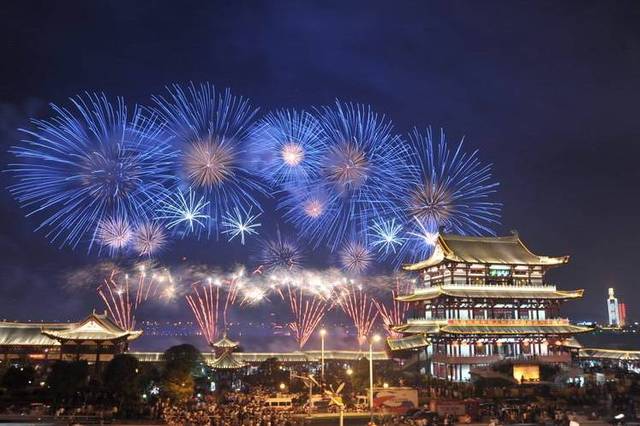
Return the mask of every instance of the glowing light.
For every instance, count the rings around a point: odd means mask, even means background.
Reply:
[[[237,208],[235,208],[232,214],[228,214],[223,217],[223,225],[226,229],[222,233],[229,235],[229,241],[232,241],[236,237],[240,237],[241,244],[244,245],[246,236],[257,235],[257,229],[262,225],[256,221],[262,214],[252,215],[250,208],[248,212],[241,211]]]
[[[218,236],[224,215],[236,208],[251,207],[260,211],[260,205],[256,198],[256,194],[265,194],[267,186],[259,177],[260,173],[252,170],[249,154],[251,150],[249,137],[254,125],[254,119],[257,109],[253,108],[247,99],[233,95],[229,89],[218,91],[210,84],[206,83],[196,85],[192,83],[187,86],[174,85],[169,88],[167,97],[159,96],[153,97],[158,114],[166,121],[168,129],[174,137],[172,141],[180,154],[176,163],[176,174],[180,180],[181,187],[193,187],[204,198],[205,214],[210,218],[205,223],[208,236]]]
[[[280,110],[266,115],[258,124],[252,133],[252,142],[250,150],[253,159],[252,164],[270,184],[274,185],[304,184],[319,175],[320,162],[325,153],[325,143],[321,128],[317,119],[309,113],[292,110]]]
[[[279,229],[275,238],[266,239],[261,242],[261,249],[259,254],[257,260],[264,270],[268,272],[287,271],[294,271],[299,270],[303,267],[304,256],[303,252],[299,245],[292,239],[281,236]]]
[[[151,256],[163,248],[167,241],[167,237],[162,226],[156,223],[151,222],[139,225],[134,234],[133,241],[133,247],[140,256]],[[144,273],[144,266],[141,266],[141,272]]]
[[[464,152],[462,141],[450,150],[444,132],[440,131],[440,140],[435,144],[430,127],[423,133],[416,129],[409,135],[412,163],[409,196],[401,199],[408,216],[406,227],[409,237],[398,260],[412,261],[423,259],[430,254],[439,229],[465,235],[494,234],[492,226],[499,223],[501,204],[490,200],[491,196],[497,191],[498,183],[492,180],[492,165],[483,165],[478,156],[478,151]]]
[[[74,248],[82,241],[86,241],[91,250],[100,223],[114,217],[126,218],[131,224],[151,220],[159,202],[165,198],[175,179],[169,169],[177,153],[171,147],[158,118],[136,107],[131,112],[120,97],[112,103],[104,94],[88,94],[70,99],[73,108],[51,105],[55,116],[46,120],[32,120],[34,128],[30,130],[19,130],[28,136],[21,144],[10,149],[16,160],[7,167],[17,181],[8,188],[18,202],[29,211],[28,215],[42,218],[38,229],[47,229],[46,237]]]
[[[109,218],[102,220],[99,224],[97,233],[99,241],[104,245],[108,247],[113,251],[125,248],[131,240],[133,234],[130,225],[126,219],[119,217]]]
[[[184,160],[184,166],[188,177],[192,185],[209,189],[215,186],[221,185],[234,177],[234,173],[233,168],[236,155],[231,147],[225,144],[224,141],[219,142],[217,141],[208,140],[193,143],[186,152]]]
[[[396,254],[396,246],[401,246],[405,239],[399,235],[403,227],[396,223],[395,219],[391,219],[390,221],[378,221],[373,224],[371,228],[371,245],[376,248],[381,253],[388,254],[391,251]]]
[[[362,244],[358,242],[348,242],[340,252],[339,256],[342,267],[345,271],[356,274],[360,274],[366,271],[371,265],[374,259],[372,253]]]
[[[281,153],[283,161],[289,166],[294,167],[299,165],[304,159],[304,150],[298,143],[290,142],[283,146]]]
[[[206,222],[210,217],[203,212],[209,203],[202,197],[196,200],[196,195],[190,188],[186,197],[180,190],[167,201],[163,202],[159,212],[158,219],[167,220],[167,229],[173,229],[185,224],[185,233],[193,232],[196,224],[200,227],[205,227]]]
[[[375,323],[378,313],[372,300],[362,287],[349,283],[341,288],[338,296],[337,303],[351,320],[357,331],[357,339],[360,346],[366,342],[367,338]]]
[[[321,108],[318,112],[318,119],[326,139],[327,152],[320,161],[320,176],[306,184],[289,188],[281,206],[285,209],[285,218],[294,224],[304,240],[315,247],[326,244],[331,251],[337,251],[344,242],[356,238],[368,245],[368,228],[373,220],[398,215],[401,209],[394,201],[398,195],[406,193],[408,180],[406,147],[402,143],[399,136],[394,135],[391,122],[365,106],[339,103],[332,107]]]

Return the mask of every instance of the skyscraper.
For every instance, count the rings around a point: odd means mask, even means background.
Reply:
[[[608,294],[609,296],[607,300],[608,316],[610,326],[619,327],[621,326],[620,315],[620,309],[619,305],[618,300],[615,296],[614,292],[614,288],[608,288]]]

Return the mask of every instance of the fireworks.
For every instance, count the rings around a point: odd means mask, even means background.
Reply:
[[[222,224],[225,229],[221,232],[229,236],[229,242],[233,240],[234,238],[239,236],[242,245],[244,245],[246,236],[255,235],[258,233],[256,229],[262,224],[255,221],[260,217],[260,213],[256,215],[251,215],[251,209],[247,212],[241,212],[239,208],[234,208],[233,214],[224,215]]]
[[[355,274],[362,274],[370,267],[374,259],[372,254],[366,246],[361,243],[351,241],[344,246],[339,253],[340,262],[343,269],[347,272]]]
[[[407,313],[409,309],[409,304],[395,300],[399,296],[409,293],[411,286],[399,278],[396,278],[396,284],[394,289],[390,291],[391,300],[385,303],[374,298],[370,299],[375,306],[383,322],[385,329],[389,337],[401,337],[402,335],[394,330],[393,326],[405,323]]]
[[[126,247],[132,238],[132,230],[127,220],[123,218],[107,218],[100,221],[98,226],[97,235],[99,241],[113,252],[120,250]]]
[[[278,292],[283,300],[288,303],[288,306],[293,317],[293,321],[289,323],[289,327],[294,334],[294,337],[301,351],[332,305],[329,299],[306,285],[305,280],[286,280],[284,283],[284,289],[279,289]]]
[[[282,237],[279,229],[275,238],[267,239],[262,241],[260,252],[257,259],[263,270],[270,272],[296,271],[301,269],[304,258],[303,252],[299,245],[292,239]]]
[[[167,242],[167,238],[163,227],[156,223],[150,222],[139,225],[134,234],[133,241],[133,246],[136,252],[141,256],[145,256],[149,257],[161,250]]]
[[[206,203],[206,213],[211,219],[206,223],[208,235],[217,235],[224,216],[236,208],[261,210],[255,195],[265,192],[265,185],[248,167],[250,154],[248,144],[248,133],[257,110],[252,108],[248,100],[231,94],[229,90],[217,92],[211,84],[189,85],[186,89],[176,84],[168,89],[168,97],[157,96],[153,97],[158,113],[168,122],[168,127],[175,136],[174,141],[181,153],[175,165],[181,182],[203,196]]]
[[[308,181],[313,178],[317,177],[321,160],[325,152],[325,145],[322,130],[317,119],[307,112],[298,112],[294,110],[284,110],[270,113],[259,122],[252,135],[252,150],[255,154],[255,166],[272,185],[289,184],[297,185]]]
[[[357,341],[361,347],[366,341],[375,323],[378,313],[374,303],[367,293],[363,289],[361,285],[356,285],[352,282],[348,282],[342,287],[338,296],[338,304],[353,323],[357,331]]]
[[[209,283],[203,284],[193,284],[192,290],[192,294],[188,294],[186,297],[187,302],[193,313],[203,336],[209,345],[213,344],[217,335],[219,300],[219,287]]]
[[[416,129],[410,136],[413,160],[416,166],[412,171],[411,186],[408,197],[403,200],[404,206],[410,219],[407,223],[411,237],[403,248],[403,257],[413,260],[426,256],[430,251],[439,228],[443,228],[448,232],[477,235],[486,233],[493,234],[491,226],[498,223],[502,205],[490,200],[491,195],[496,192],[498,184],[492,180],[491,165],[483,165],[478,157],[478,151],[464,152],[462,140],[452,151],[448,146],[444,132],[440,132],[440,140],[435,146],[430,128],[423,134]]]
[[[205,338],[208,344],[212,344],[218,334],[220,328],[225,331],[228,326],[228,317],[230,308],[235,304],[238,297],[239,292],[245,285],[243,280],[244,276],[244,269],[241,269],[228,276],[211,276],[202,281],[198,281],[192,284],[192,292],[186,296],[187,302],[197,322],[202,334]],[[244,298],[243,300],[254,301],[257,296],[254,294]]]
[[[395,218],[389,221],[378,221],[373,224],[371,228],[370,235],[371,245],[377,249],[380,254],[387,255],[391,252],[396,253],[396,249],[403,244],[405,238],[400,235],[403,226],[396,224]]]
[[[173,181],[170,171],[171,164],[176,154],[170,147],[159,122],[155,116],[143,113],[136,107],[131,114],[120,97],[114,104],[101,94],[87,94],[71,99],[74,109],[51,105],[56,117],[45,120],[32,120],[35,130],[21,130],[28,136],[20,145],[10,149],[18,161],[9,165],[8,169],[18,181],[8,188],[18,202],[32,214],[43,218],[37,229],[46,229],[50,239],[75,248],[80,241],[89,241],[89,250],[96,238],[99,223],[117,216],[132,223],[151,219],[159,201],[164,199]]]
[[[204,211],[208,204],[203,197],[196,199],[196,194],[189,189],[187,197],[180,191],[163,202],[159,210],[158,219],[167,220],[167,228],[171,229],[185,225],[183,232],[186,233],[193,232],[196,227],[205,227],[205,224],[209,217]]]
[[[310,182],[309,187],[295,188],[283,203],[288,220],[294,223],[302,235],[316,246],[325,242],[332,251],[349,239],[356,238],[366,240],[371,221],[384,217],[399,210],[392,200],[403,193],[407,179],[406,150],[399,137],[394,135],[391,121],[379,116],[369,108],[361,105],[335,103],[334,108],[326,107],[319,110],[319,120],[327,139],[328,149],[320,164],[321,177]]]
[[[150,275],[146,274],[145,265],[140,265],[138,275],[138,279],[133,283],[130,281],[129,274],[124,273],[124,279],[119,271],[113,270],[110,275],[97,289],[98,294],[104,302],[109,314],[116,323],[122,328],[126,330],[133,330],[135,326],[135,313],[139,306],[151,296],[156,294],[158,281],[155,273]]]

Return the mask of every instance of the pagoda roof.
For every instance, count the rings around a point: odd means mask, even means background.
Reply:
[[[212,346],[215,348],[234,348],[238,347],[239,343],[240,342],[233,341],[227,337],[226,332],[221,339],[213,343]]]
[[[557,290],[555,286],[527,286],[477,285],[444,284],[425,288],[416,289],[412,294],[400,296],[395,299],[405,302],[410,302],[430,300],[436,299],[442,296],[447,296],[457,298],[485,298],[508,299],[570,299],[583,297],[583,289],[568,291],[563,291]]]
[[[428,340],[423,335],[417,334],[413,335],[399,338],[388,338],[387,343],[391,351],[398,351],[414,349],[424,347],[429,345]]]
[[[117,325],[105,314],[100,315],[94,312],[83,320],[77,323],[69,324],[69,327],[63,329],[42,327],[41,333],[53,339],[60,340],[70,340],[105,341],[122,340],[120,339],[133,340],[139,337],[143,331],[126,330]]]
[[[209,364],[213,369],[224,370],[233,370],[242,368],[246,366],[246,364],[237,358],[231,350],[225,350],[221,356],[215,359]]]
[[[67,324],[61,323],[57,324],[51,323],[27,323],[5,322],[0,322],[0,345],[7,346],[54,346],[59,345],[58,341],[42,334],[42,329],[45,327],[49,329],[56,329],[60,330],[68,328],[71,324]]]
[[[465,236],[449,234],[439,234],[433,251],[429,258],[420,262],[403,266],[406,271],[416,271],[435,266],[445,261],[475,264],[494,264],[517,265],[552,266],[568,263],[569,256],[552,257],[533,254],[524,244],[516,232],[509,236],[490,237]]]
[[[592,331],[592,328],[570,324],[568,320],[559,319],[555,320],[538,320],[492,319],[490,320],[410,320],[405,324],[394,327],[396,331],[409,334],[420,333],[426,335],[441,334],[464,335],[524,335],[528,334],[545,335],[576,334]]]

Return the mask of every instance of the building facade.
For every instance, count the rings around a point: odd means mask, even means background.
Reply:
[[[104,314],[98,314],[94,312],[81,321],[65,323],[9,322],[0,322],[0,361],[10,361],[27,360],[31,361],[68,360],[83,360],[96,363],[111,360],[115,354],[123,353],[128,350],[129,343],[140,336],[142,332],[122,329]]]
[[[560,307],[565,301],[581,298],[584,290],[559,290],[556,286],[546,282],[545,275],[548,270],[568,262],[568,256],[557,257],[533,255],[515,233],[505,237],[472,237],[440,234],[431,256],[422,262],[404,266],[405,270],[418,273],[420,278],[413,292],[397,299],[411,304],[411,318],[394,328],[405,337],[388,341],[392,351],[423,347],[426,373],[436,377],[456,381],[468,381],[476,370],[507,359],[513,363],[513,376],[516,381],[539,380],[539,363],[568,364],[572,360],[571,348],[575,343],[574,334],[591,331],[588,327],[574,325],[560,316]]]

